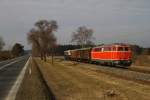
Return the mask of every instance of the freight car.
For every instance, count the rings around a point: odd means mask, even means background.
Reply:
[[[67,60],[71,59],[70,55],[71,56],[70,50],[66,50],[68,51],[64,51],[64,58]]]
[[[91,61],[91,50],[93,49],[89,48],[82,48],[84,49],[80,49],[70,50],[70,54],[72,54],[70,56],[71,60],[80,61]]]
[[[110,44],[108,45],[104,45],[91,48],[87,48],[71,50],[68,50],[64,52],[65,58],[76,61],[84,61],[92,63],[99,63],[105,65],[109,65],[114,66],[118,65],[129,66],[132,64],[132,59],[131,61],[132,56],[132,52],[131,51],[130,46],[129,46],[125,44]],[[66,53],[67,52],[69,53]]]

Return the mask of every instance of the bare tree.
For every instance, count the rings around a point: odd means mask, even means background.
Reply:
[[[88,27],[83,26],[81,27],[79,27],[76,32],[73,32],[72,37],[72,42],[76,42],[77,44],[82,46],[83,47],[86,45],[90,45],[94,44],[92,40],[94,39],[93,34],[93,30],[91,29],[86,28]]]
[[[39,50],[42,61],[44,58],[44,61],[46,61],[46,57],[48,54],[50,49],[51,50],[53,51],[54,46],[55,48],[56,42],[56,38],[53,33],[56,31],[57,31],[58,27],[57,22],[53,20],[51,21],[43,20],[39,20],[39,21],[35,23],[35,28],[34,28],[29,32],[28,37],[29,42],[32,43],[32,49],[36,49],[35,48]],[[53,62],[53,56],[52,57],[52,64]],[[53,55],[53,52],[51,52],[52,54]]]
[[[39,41],[39,36],[36,30],[35,29],[31,29],[29,33],[28,34],[28,38],[27,36],[28,42],[32,44],[32,56],[39,56],[40,53],[40,55],[42,60],[43,60],[43,56],[41,56],[41,51],[42,53]]]
[[[2,50],[5,44],[2,37],[0,37],[0,52]]]

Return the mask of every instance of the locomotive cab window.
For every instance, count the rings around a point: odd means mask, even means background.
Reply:
[[[101,48],[101,52],[104,52],[104,48]]]
[[[116,51],[116,47],[112,47],[112,51]]]
[[[118,51],[124,51],[123,47],[118,47]]]
[[[109,47],[104,47],[104,51],[111,51],[111,48]]]
[[[94,48],[94,51],[97,52],[99,51],[99,48]]]
[[[102,50],[102,48],[99,48],[100,53]]]
[[[125,47],[124,51],[125,49],[125,51],[129,51],[129,47]]]

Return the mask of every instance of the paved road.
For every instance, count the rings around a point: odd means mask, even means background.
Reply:
[[[0,62],[0,100],[4,100],[4,99],[8,94],[10,90],[17,78],[22,69],[27,61],[29,57],[30,56],[22,56],[24,57],[20,57],[16,59],[6,61],[2,62]]]

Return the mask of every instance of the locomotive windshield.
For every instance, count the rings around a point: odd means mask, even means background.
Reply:
[[[118,47],[118,51],[129,51],[129,47]]]
[[[125,51],[129,51],[129,47],[125,47]]]
[[[123,47],[118,47],[118,51],[124,51]]]

